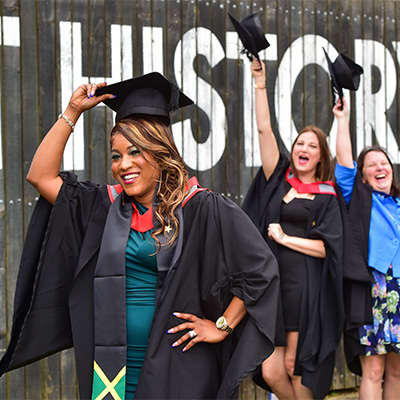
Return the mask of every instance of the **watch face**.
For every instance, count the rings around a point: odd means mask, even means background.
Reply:
[[[222,329],[225,327],[226,323],[226,321],[224,317],[222,315],[216,322],[216,324],[217,328]]]

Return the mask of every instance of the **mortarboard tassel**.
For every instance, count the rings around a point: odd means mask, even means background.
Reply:
[[[179,89],[174,83],[170,82],[170,86],[171,94],[170,100],[168,106],[170,112],[173,112],[179,109],[179,96],[180,94]]]

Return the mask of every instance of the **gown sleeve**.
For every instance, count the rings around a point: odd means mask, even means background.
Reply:
[[[237,329],[237,343],[231,350],[231,356],[222,380],[219,393],[219,398],[228,398],[232,395],[231,390],[238,386],[239,382],[265,360],[273,351],[279,287],[278,265],[273,253],[247,215],[234,203],[228,199],[218,194],[208,194],[204,207],[212,211],[203,216],[203,251],[206,256],[205,260],[214,258],[213,266],[217,271],[210,271],[211,264],[206,263],[203,268],[202,278],[207,281],[211,276],[215,275],[215,282],[203,285],[204,289],[210,287],[210,291],[202,294],[209,304],[215,307],[209,307],[209,316],[214,320],[220,316],[231,300],[232,296],[236,296],[243,300],[247,311],[247,316]],[[217,243],[220,249],[217,255],[213,253]]]
[[[99,191],[107,191],[90,182],[79,183],[73,173],[60,173],[64,181],[54,207],[40,196],[29,224],[20,263],[15,292],[13,322],[10,340],[5,354],[0,363],[0,374],[33,362],[73,345],[68,301],[69,293],[74,277],[74,271],[87,224],[90,218],[93,207],[99,200]]]
[[[264,237],[276,254],[272,240],[270,240],[266,234],[268,222],[277,222],[279,217],[279,203],[284,195],[282,182],[285,178],[286,172],[289,166],[289,161],[286,156],[281,153],[279,159],[274,171],[268,181],[266,179],[261,167],[260,167],[253,180],[250,186],[245,199],[243,203],[242,208],[261,232],[265,232]],[[273,206],[271,208],[271,202]]]
[[[373,323],[372,307],[371,284],[375,282],[371,270],[368,266],[368,253],[369,231],[372,203],[372,187],[363,183],[361,175],[357,170],[351,199],[348,204],[339,190],[339,198],[344,230],[344,249],[343,274],[344,298],[346,317],[344,336],[344,348],[347,363],[350,371],[361,376],[362,371],[359,356],[362,349],[359,338],[358,331],[359,326]]]

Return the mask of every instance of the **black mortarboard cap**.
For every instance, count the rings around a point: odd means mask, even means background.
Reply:
[[[135,114],[150,115],[166,117],[170,125],[170,113],[186,106],[193,104],[193,101],[180,91],[178,87],[167,79],[161,74],[157,72],[153,72],[100,88],[94,94],[99,95],[110,93],[117,96],[114,98],[105,100],[104,103],[116,113],[116,123],[121,120]]]
[[[341,102],[343,97],[343,89],[347,89],[355,91],[358,90],[360,81],[360,75],[363,74],[363,68],[348,57],[341,53],[339,54],[333,63],[331,61],[327,53],[324,48],[323,48],[328,64],[331,80],[331,85],[334,104],[335,102],[335,93],[337,93],[339,97]]]
[[[260,60],[258,54],[261,50],[267,49],[270,45],[266,38],[260,21],[257,12],[249,15],[239,22],[232,15],[228,13],[229,16],[235,28],[244,47],[243,53],[244,51],[251,61],[254,56],[259,62]]]

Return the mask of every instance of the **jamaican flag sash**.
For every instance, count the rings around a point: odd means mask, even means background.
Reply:
[[[95,269],[94,278],[94,363],[92,394],[92,400],[112,399],[117,400],[125,400],[126,366],[126,299],[125,260],[126,248],[131,228],[143,233],[160,223],[154,219],[153,210],[157,205],[156,196],[153,202],[153,207],[141,216],[131,197],[127,196],[120,185],[115,185],[108,188],[111,204],[105,225],[97,264]],[[172,246],[163,246],[168,239],[161,233],[157,237],[162,245],[157,255],[157,266],[162,284],[160,289],[156,293],[156,307],[154,315],[158,313],[158,308],[164,297],[175,272],[174,268],[180,255],[183,243],[183,235],[179,234]],[[181,207],[175,211],[181,227],[180,234],[183,230],[182,208],[190,198],[200,191],[209,190],[198,185],[197,179],[193,177],[189,181],[188,191]]]
[[[132,200],[126,201],[127,197],[123,194],[116,198],[109,210],[102,239],[98,260],[94,275],[94,368],[93,377],[92,400],[108,399],[125,400],[126,349],[126,299],[125,276],[125,255],[132,216]]]

